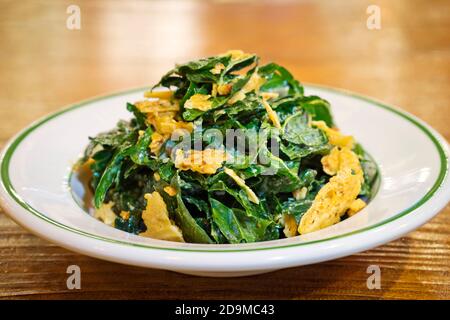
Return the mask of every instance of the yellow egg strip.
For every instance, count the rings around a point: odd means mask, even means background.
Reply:
[[[295,219],[296,218],[291,215],[287,214],[284,214],[283,217],[284,227],[283,232],[286,237],[293,237],[297,235],[297,224]]]
[[[255,194],[251,188],[246,185],[245,180],[238,176],[235,171],[229,168],[224,168],[224,172],[234,180],[238,186],[240,186],[246,193],[250,201],[258,205],[260,201],[256,194]]]
[[[220,74],[222,70],[226,69],[225,68],[225,67],[222,63],[218,63],[209,71],[213,74]]]
[[[275,127],[279,129],[281,128],[281,125],[278,117],[276,113],[271,107],[266,100],[262,100],[262,103],[265,108],[269,118],[274,126]]]
[[[337,130],[335,129],[329,128],[324,121],[312,121],[311,124],[316,127],[324,131],[328,138],[330,144],[341,147],[346,147],[350,149],[352,149],[354,145],[354,139],[352,136],[348,136],[344,135]]]
[[[166,135],[166,137],[157,132],[153,132],[151,136],[151,142],[149,146],[150,150],[153,154],[158,155],[160,151],[160,149],[168,137]]]
[[[147,228],[146,231],[139,234],[141,236],[162,240],[181,242],[184,242],[183,236],[181,231],[170,219],[166,204],[160,194],[156,190],[152,193],[143,195],[147,202],[146,207],[142,214],[142,218]]]
[[[335,147],[329,155],[324,157],[322,162],[324,165],[324,170],[330,174],[335,174],[329,181],[318,193],[315,198],[312,205],[303,216],[298,227],[298,233],[304,234],[319,230],[332,225],[340,221],[341,216],[351,207],[361,190],[361,185],[364,179],[362,170],[358,156],[347,147],[340,148]]]
[[[265,80],[264,78],[259,75],[257,71],[254,71],[247,83],[237,92],[229,99],[227,103],[231,105],[238,101],[242,100],[245,98],[246,94],[252,91],[258,92],[260,87],[264,84]]]
[[[199,94],[194,94],[185,102],[184,107],[187,109],[194,109],[202,111],[206,111],[211,109],[212,107],[212,101],[210,101],[211,95]]]
[[[361,185],[360,178],[356,175],[352,174],[350,169],[346,169],[346,170],[338,172],[336,176],[332,177],[329,181],[317,194],[312,205],[303,216],[298,227],[298,231],[300,234],[304,234],[319,230],[332,225],[340,221],[340,217],[344,214],[354,200],[358,195],[361,189]]]
[[[175,157],[174,161],[175,167],[179,169],[184,171],[189,170],[197,172],[204,174],[214,174],[222,166],[223,162],[227,160],[227,155],[225,151],[218,149],[192,150],[189,150],[185,153],[183,150],[179,149],[175,151]]]
[[[366,203],[361,199],[355,199],[351,204],[347,212],[347,214],[349,217],[354,215],[364,208],[366,207]]]
[[[173,92],[169,90],[167,91],[148,91],[144,93],[144,96],[147,98],[155,98],[160,99],[169,100],[173,98]]]
[[[111,226],[114,226],[116,218],[117,218],[116,214],[113,212],[112,208],[114,204],[113,202],[110,202],[106,204],[105,203],[100,206],[100,208],[96,209],[94,213],[95,218],[100,220],[104,223]]]
[[[163,188],[163,189],[168,195],[173,197],[174,196],[177,194],[177,190],[173,187],[171,186],[167,186]]]

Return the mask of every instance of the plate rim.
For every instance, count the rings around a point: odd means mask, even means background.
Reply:
[[[230,248],[230,245],[213,244],[214,248],[194,248],[166,247],[125,241],[98,235],[75,228],[54,220],[35,209],[17,194],[11,182],[9,175],[9,166],[14,152],[23,140],[36,129],[59,116],[97,101],[145,90],[149,86],[134,88],[109,94],[100,95],[71,104],[59,110],[37,120],[11,138],[3,149],[0,159],[1,163],[0,173],[2,188],[11,199],[23,209],[40,219],[58,228],[95,240],[103,241],[114,244],[157,250],[208,253],[247,252],[282,249],[311,245],[349,237],[356,234],[360,234],[383,226],[412,213],[427,203],[442,188],[449,171],[449,165],[448,146],[446,141],[443,137],[427,124],[413,115],[399,108],[370,97],[343,89],[315,84],[305,83],[305,87],[316,88],[359,99],[389,111],[405,119],[421,130],[433,143],[437,150],[440,162],[439,173],[433,185],[421,199],[409,207],[394,215],[375,224],[360,229],[330,237],[309,241],[286,244],[274,244],[270,246],[245,248],[245,244],[240,244],[241,248]],[[273,241],[264,241],[268,244]]]

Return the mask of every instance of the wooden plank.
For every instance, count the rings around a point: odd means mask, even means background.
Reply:
[[[426,121],[450,140],[449,72],[450,68],[450,21],[444,14],[450,10],[449,1],[435,1],[431,7],[426,0],[377,1],[382,11],[382,29],[370,32],[366,27],[366,9],[370,2],[354,0],[336,3],[325,1],[282,2],[278,4],[232,1],[228,3],[185,1],[176,3],[163,1],[143,2],[79,1],[82,17],[82,30],[70,31],[65,28],[66,11],[65,2],[45,1],[4,2],[0,11],[0,84],[2,91],[0,98],[0,145],[28,123],[69,103],[98,94],[137,86],[150,85],[176,62],[237,48],[258,53],[264,61],[276,61],[286,66],[302,81],[319,83],[349,89],[398,105]],[[316,265],[289,269],[258,276],[235,279],[196,278],[171,272],[126,266],[102,261],[73,253],[33,236],[0,213],[0,298],[46,299],[73,298],[157,299],[161,298],[220,299],[282,298],[289,299],[377,299],[382,298],[405,299],[450,299],[450,205],[438,215],[419,229],[398,240],[372,250],[341,259]],[[82,272],[82,290],[72,292],[66,288],[66,267],[72,264],[80,265]],[[380,265],[382,273],[382,290],[367,290],[367,267],[372,264]]]

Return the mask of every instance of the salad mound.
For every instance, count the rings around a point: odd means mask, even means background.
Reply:
[[[257,56],[233,49],[227,53],[178,65],[162,77],[159,83],[145,93],[142,101],[127,104],[127,109],[134,115],[130,121],[119,120],[116,128],[92,138],[76,170],[83,168],[88,172],[89,185],[93,194],[92,204],[95,217],[107,224],[124,231],[146,237],[171,241],[199,243],[237,243],[263,241],[295,236],[312,232],[331,226],[363,209],[372,196],[377,174],[376,164],[352,136],[346,135],[337,129],[327,101],[316,96],[305,96],[302,85],[283,67],[273,62],[259,67]]]

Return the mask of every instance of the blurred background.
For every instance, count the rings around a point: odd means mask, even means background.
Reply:
[[[92,96],[140,86],[152,86],[174,63],[236,49],[259,54],[263,62],[274,61],[287,67],[301,81],[328,85],[355,91],[401,107],[429,123],[450,141],[450,0],[379,0],[217,1],[180,1],[32,0],[0,0],[0,147],[16,132],[37,118],[64,106]],[[78,261],[90,272],[83,297],[98,297],[113,293],[117,299],[127,294],[119,282],[125,280],[107,276],[102,270],[112,272],[127,270],[127,281],[138,298],[162,296],[169,289],[169,297],[179,297],[179,290],[189,290],[188,298],[213,297],[271,297],[270,292],[281,298],[316,297],[403,297],[410,296],[430,298],[449,297],[450,233],[449,206],[444,214],[440,214],[430,223],[402,239],[366,253],[315,266],[293,269],[281,275],[266,275],[264,285],[256,280],[196,280],[194,287],[191,277],[156,270],[153,278],[143,269],[120,266],[77,255],[52,245],[27,233],[0,212],[0,296],[25,296],[35,294],[65,294],[61,279],[68,262]],[[386,274],[389,291],[368,293],[365,287],[365,268],[370,263],[377,263],[391,271]],[[72,4],[79,7],[81,21],[80,30],[67,28],[68,8]],[[380,28],[371,30],[367,25],[369,5],[377,5],[381,14]],[[295,278],[297,282],[281,287],[275,285]]]
[[[166,0],[154,1],[74,0],[68,1],[44,0],[0,1],[0,94],[0,118],[15,118],[0,134],[3,139],[35,118],[63,105],[98,94],[143,85],[151,85],[176,62],[223,52],[229,49],[239,49],[259,54],[263,61],[275,61],[288,67],[300,81],[318,83],[340,87],[370,95],[390,103],[400,105],[432,124],[434,115],[445,112],[449,116],[450,38],[450,2],[446,0],[437,1],[399,0],[374,1],[358,0],[334,1],[324,0],[274,1],[182,1]],[[67,9],[72,3],[80,7],[81,30],[70,30],[66,27]],[[381,29],[369,30],[366,23],[369,16],[366,12],[368,5],[378,5],[381,11]],[[439,128],[447,138],[450,134],[450,126]]]

